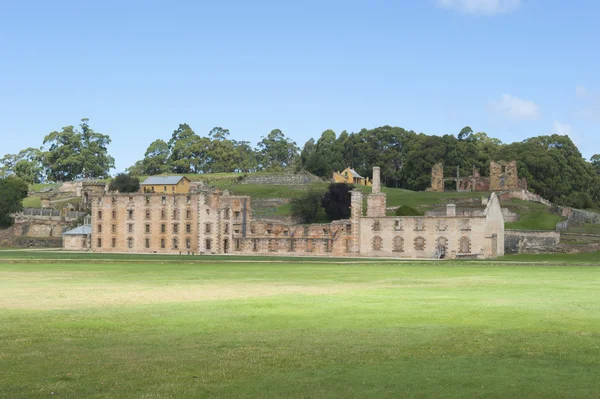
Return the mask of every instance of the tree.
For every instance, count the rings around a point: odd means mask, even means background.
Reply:
[[[260,158],[260,166],[266,170],[283,170],[293,164],[297,157],[299,150],[295,142],[286,137],[280,129],[274,129],[258,143]]]
[[[43,154],[43,165],[50,180],[59,181],[65,181],[83,178],[105,178],[109,176],[110,169],[114,168],[114,158],[108,155],[107,147],[111,141],[109,136],[94,132],[88,125],[88,118],[83,118],[80,125],[81,130],[77,130],[72,126],[63,127],[61,132],[56,131],[52,132],[44,138],[43,145],[49,145],[48,151]]]
[[[0,178],[0,225],[5,226],[11,225],[13,221],[11,215],[12,214],[21,211],[23,207],[22,204],[23,199],[27,197],[28,193],[28,184],[17,177],[12,176],[5,178]]]
[[[467,126],[462,129],[461,130],[458,135],[458,140],[468,140],[473,132],[472,128],[468,126]]]
[[[140,182],[139,178],[131,176],[130,174],[124,173],[120,173],[110,182],[109,187],[109,191],[117,191],[121,193],[131,193],[139,191],[140,187]]]
[[[597,174],[600,174],[600,154],[596,154],[592,156],[590,160],[591,165],[593,166]]]
[[[317,152],[313,152],[309,157],[304,166],[305,170],[317,176],[331,178],[332,172],[331,166],[323,156]]]
[[[350,192],[354,187],[353,185],[342,183],[331,183],[322,198],[321,204],[330,221],[344,219],[350,217],[350,212],[351,196]]]
[[[197,152],[201,138],[197,136],[190,126],[184,123],[179,125],[179,126],[173,133],[171,138],[168,143],[168,147],[170,151],[170,155],[169,162],[172,166],[172,172],[179,173],[197,173],[199,165],[203,165],[206,158],[206,156],[200,157],[204,159],[195,159],[197,155]]]
[[[34,148],[28,148],[21,151],[17,154],[6,154],[0,161],[0,177],[7,177],[11,175],[14,175],[31,184],[40,183],[43,179],[42,154],[41,150]]]
[[[321,201],[323,197],[323,192],[313,190],[309,190],[302,196],[292,199],[291,206],[292,215],[301,219],[303,223],[314,223],[316,220],[321,209]]]
[[[169,172],[171,170],[170,157],[170,150],[168,145],[164,140],[159,139],[152,142],[147,149],[144,155],[144,159],[142,160],[141,169],[135,174],[144,175],[155,175]]]

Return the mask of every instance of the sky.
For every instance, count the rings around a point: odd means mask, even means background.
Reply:
[[[324,130],[356,132],[363,128],[391,125],[428,134],[457,134],[465,125],[508,143],[551,133],[568,134],[586,158],[600,151],[600,52],[597,48],[600,37],[600,2],[593,0],[533,0],[261,1],[79,1],[0,1],[0,155],[42,145],[44,135],[68,125],[78,125],[81,118],[89,118],[92,129],[111,136],[110,154],[116,158],[115,172],[120,172],[142,158],[147,146],[157,138],[168,140],[180,123],[188,123],[198,135],[206,135],[215,125],[230,129],[232,139],[249,141],[254,144],[276,127],[301,146],[312,137],[318,138]]]

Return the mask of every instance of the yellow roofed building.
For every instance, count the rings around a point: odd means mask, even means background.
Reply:
[[[360,175],[352,168],[348,167],[344,171],[340,172],[333,172],[333,181],[337,183],[345,183],[349,184],[358,185],[371,186],[372,184],[368,177],[366,179]]]

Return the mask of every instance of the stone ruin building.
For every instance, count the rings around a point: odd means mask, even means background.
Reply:
[[[508,162],[502,161],[496,162],[491,160],[490,165],[490,177],[482,177],[478,169],[474,167],[471,175],[467,177],[460,177],[460,170],[457,170],[457,177],[444,177],[444,163],[438,163],[433,166],[432,171],[431,187],[428,191],[439,192],[445,192],[445,182],[450,180],[455,182],[457,192],[469,192],[474,191],[478,192],[501,191],[514,191],[523,190],[527,191],[527,182],[525,178],[519,179],[517,171],[517,161]]]
[[[405,258],[491,258],[504,254],[504,222],[498,198],[493,193],[482,215],[470,217],[456,216],[456,206],[449,204],[445,214],[440,216],[406,217],[386,216],[386,195],[381,192],[379,167],[373,169],[372,193],[366,196],[366,216],[363,210],[363,194],[358,188],[351,192],[351,218],[324,224],[300,224],[252,219],[251,197],[231,195],[227,192],[200,187],[192,187],[189,193],[160,193],[100,194],[93,197],[92,206],[91,235],[88,240],[72,240],[67,249],[76,249],[77,242],[90,243],[92,252],[187,254],[250,254],[300,256],[307,255],[330,256],[359,256]]]

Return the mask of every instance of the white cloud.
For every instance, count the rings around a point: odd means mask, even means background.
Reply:
[[[583,86],[580,85],[576,87],[576,94],[577,98],[584,98],[586,97],[588,93],[587,89]]]
[[[500,100],[492,103],[492,109],[496,112],[513,119],[538,119],[541,115],[540,107],[532,101],[521,99],[507,94],[503,94]]]
[[[561,123],[557,121],[553,121],[553,133],[571,136],[573,131],[571,126],[570,125]]]
[[[583,135],[574,132],[572,127],[568,124],[564,124],[554,120],[552,128],[552,133],[562,135],[566,135],[570,137],[570,138],[576,146],[579,146],[582,142],[584,138]]]
[[[513,11],[520,7],[521,3],[521,0],[437,0],[438,7],[457,10],[465,13],[479,15],[494,15],[508,13]]]

